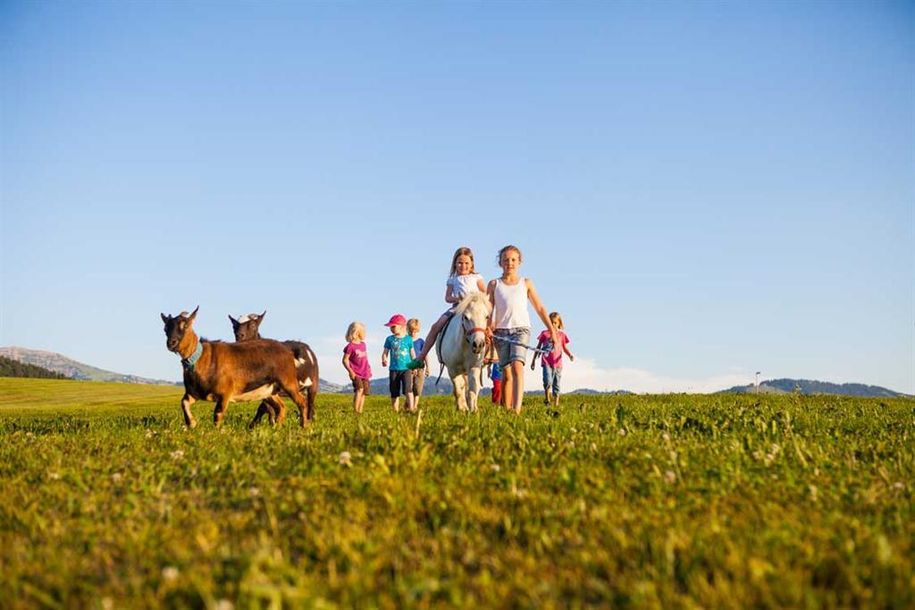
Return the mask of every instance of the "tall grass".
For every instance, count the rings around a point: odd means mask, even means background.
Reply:
[[[387,397],[370,396],[362,417],[352,413],[348,396],[319,395],[317,420],[306,432],[293,425],[245,429],[256,405],[232,405],[222,430],[210,424],[211,402],[194,405],[202,425],[185,431],[179,408],[180,388],[0,378],[0,604],[4,607],[382,607],[576,607],[600,605],[638,608],[747,607],[910,607],[915,604],[913,498],[915,406],[913,401],[784,396],[568,396],[560,410],[547,409],[531,399],[521,418],[488,406],[475,416],[456,413],[447,398],[423,398],[423,417],[391,413]]]

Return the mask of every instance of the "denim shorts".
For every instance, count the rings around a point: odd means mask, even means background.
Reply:
[[[543,378],[543,385],[546,390],[552,386],[552,393],[557,396],[560,392],[560,384],[562,371],[562,367],[556,368],[548,366],[542,366]]]
[[[530,338],[530,328],[526,327],[517,327],[519,328],[501,329],[495,329],[493,333],[494,335],[494,343],[498,354],[500,366],[505,367],[514,361],[521,361],[523,364],[526,360],[528,350],[525,346],[529,344]],[[515,343],[500,340],[500,338],[509,339]]]

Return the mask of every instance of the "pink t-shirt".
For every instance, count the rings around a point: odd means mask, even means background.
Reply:
[[[363,379],[371,379],[371,368],[367,354],[365,342],[353,343],[352,342],[347,344],[343,351],[345,356],[349,358],[350,366],[356,376]]]
[[[562,368],[562,348],[571,342],[566,334],[560,330],[557,331],[560,339],[559,351],[553,351],[552,340],[548,330],[543,330],[538,337],[538,343],[547,349],[552,351],[542,356],[542,365],[557,368]]]

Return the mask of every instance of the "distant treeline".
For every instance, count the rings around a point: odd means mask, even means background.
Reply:
[[[38,366],[17,361],[6,357],[0,356],[0,377],[21,377],[36,378],[59,379],[69,379],[67,376]]]

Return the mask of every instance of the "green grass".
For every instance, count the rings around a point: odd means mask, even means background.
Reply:
[[[196,403],[197,430],[184,430],[179,388],[0,378],[0,607],[229,607],[375,607],[563,607],[612,606],[631,608],[863,607],[898,608],[915,606],[913,485],[915,481],[915,401],[785,396],[567,396],[557,412],[531,399],[519,418],[488,406],[478,415],[456,414],[448,398],[423,398],[423,417],[392,414],[387,397],[371,396],[361,417],[354,415],[346,395],[319,395],[317,421],[304,432],[293,417],[282,428],[245,429],[256,405],[233,404],[221,431],[211,426],[212,403]]]

